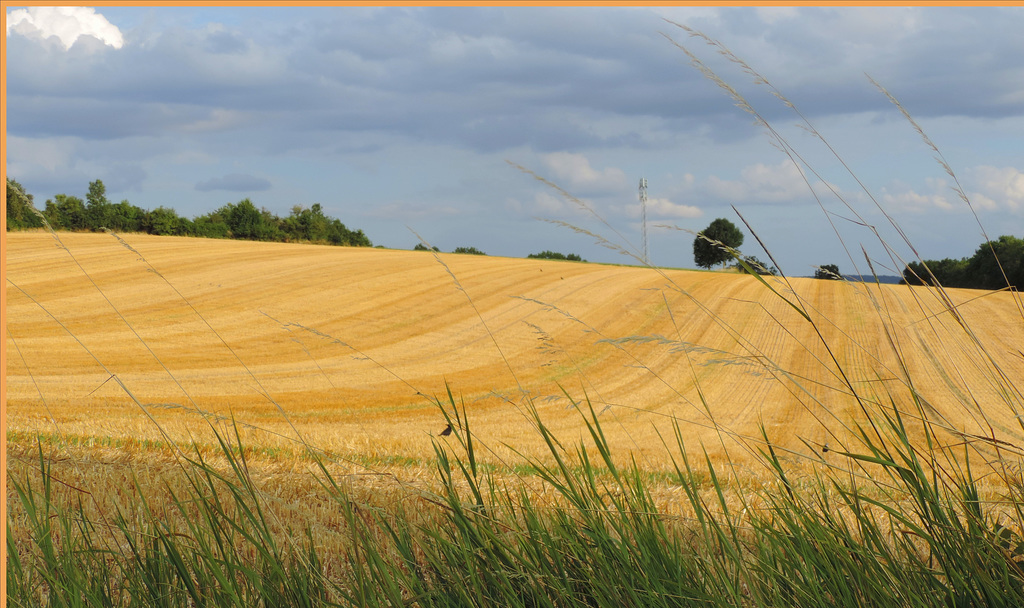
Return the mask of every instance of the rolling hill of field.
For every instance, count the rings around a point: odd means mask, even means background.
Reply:
[[[446,422],[432,399],[453,396],[494,458],[543,449],[528,412],[531,403],[554,431],[571,440],[584,431],[571,399],[591,402],[614,446],[653,460],[677,422],[687,445],[717,454],[734,447],[731,437],[758,437],[762,425],[771,439],[798,452],[841,444],[876,401],[915,415],[921,411],[961,432],[1018,438],[1019,420],[1002,388],[1024,377],[1024,321],[1013,293],[948,290],[959,317],[945,310],[935,290],[806,279],[768,280],[778,295],[753,277],[734,274],[405,251],[131,235],[59,234],[63,249],[48,232],[20,232],[7,235],[7,441],[25,441],[41,432],[78,445],[113,446],[202,437],[206,426],[233,417],[251,445],[292,447],[296,438],[346,458],[427,459]],[[907,378],[919,397],[915,408]],[[789,302],[806,310],[808,321]]]

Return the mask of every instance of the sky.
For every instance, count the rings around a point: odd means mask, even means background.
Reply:
[[[647,178],[647,256],[652,265],[693,268],[693,233],[724,216],[746,233],[742,252],[776,264],[789,276],[808,276],[821,264],[837,264],[844,273],[868,273],[867,255],[879,274],[898,274],[906,260],[970,257],[987,236],[1024,233],[1024,7],[187,7],[6,7],[6,174],[24,185],[40,208],[58,192],[84,198],[90,181],[103,179],[109,198],[149,209],[166,205],[191,218],[244,198],[281,216],[315,203],[378,245],[409,250],[422,239],[444,251],[471,245],[491,255],[521,257],[545,250],[579,254],[590,261],[635,264],[645,257],[638,180]]]

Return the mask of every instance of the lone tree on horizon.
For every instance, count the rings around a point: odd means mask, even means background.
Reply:
[[[726,263],[733,258],[730,252],[722,248],[721,244],[736,250],[743,243],[744,235],[732,222],[723,218],[716,219],[695,238],[693,246],[694,260],[697,266],[709,269],[716,265]]]
[[[842,280],[842,276],[837,265],[833,264],[825,264],[818,267],[815,272],[814,278],[828,280]]]

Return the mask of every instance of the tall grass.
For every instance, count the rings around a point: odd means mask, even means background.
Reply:
[[[431,515],[362,510],[322,466],[323,492],[345,516],[350,542],[342,560],[348,567],[330,574],[310,530],[280,530],[267,518],[265,500],[250,478],[238,438],[219,437],[228,469],[213,466],[198,453],[186,460],[187,491],[156,505],[140,493],[137,513],[112,513],[113,529],[101,530],[82,508],[56,499],[47,456],[39,451],[40,486],[26,479],[11,479],[19,507],[8,516],[10,527],[27,526],[31,547],[8,541],[10,606],[85,606],[491,606],[1016,606],[1024,604],[1024,543],[1020,535],[1021,480],[1008,484],[1004,504],[992,505],[979,498],[978,474],[955,453],[922,450],[912,442],[897,410],[875,422],[886,441],[864,432],[864,451],[842,455],[874,466],[871,478],[824,472],[795,481],[769,442],[761,454],[776,476],[752,496],[737,491],[710,460],[690,462],[679,425],[665,443],[673,451],[670,483],[690,511],[685,517],[662,514],[647,474],[633,462],[620,463],[608,446],[598,417],[588,403],[575,403],[590,441],[565,446],[536,417],[554,464],[527,459],[541,481],[557,497],[537,504],[536,493],[480,468],[470,424],[451,401],[439,404],[452,425],[455,449],[436,444],[437,473],[442,489]],[[126,549],[126,559],[108,549],[110,539]]]
[[[975,353],[995,390],[992,403],[969,392],[956,398],[988,432],[960,430],[937,413],[917,389],[883,295],[872,301],[902,369],[874,369],[877,376],[900,379],[869,391],[854,383],[832,352],[834,329],[784,277],[775,282],[752,275],[812,326],[826,353],[820,364],[832,369],[857,417],[841,421],[850,433],[830,444],[807,444],[801,453],[777,443],[764,427],[759,437],[738,438],[719,426],[719,437],[735,439],[767,473],[757,481],[742,483],[729,466],[690,446],[679,420],[660,438],[668,467],[658,474],[610,446],[600,415],[585,395],[569,396],[585,438],[571,442],[553,433],[535,402],[524,398],[520,412],[548,448],[544,458],[521,454],[512,474],[498,474],[479,457],[492,449],[473,434],[473,419],[451,391],[435,404],[451,430],[448,439],[434,441],[434,490],[416,492],[416,500],[374,504],[354,483],[333,473],[331,456],[308,444],[294,428],[296,447],[314,467],[315,499],[329,503],[338,515],[343,543],[326,548],[314,520],[297,526],[275,515],[278,506],[253,473],[241,431],[249,423],[213,419],[193,402],[189,410],[208,425],[216,449],[179,445],[163,433],[177,477],[165,480],[160,497],[135,479],[129,488],[132,501],[97,504],[91,489],[71,486],[52,471],[54,464],[75,455],[66,444],[50,453],[40,439],[32,465],[9,477],[7,580],[10,606],[912,606],[1024,606],[1024,443],[1015,429],[996,429],[988,412],[1024,413],[1019,382],[977,336],[941,287],[914,288],[921,298],[936,298],[960,328],[960,343],[947,346]],[[756,116],[792,161],[809,166],[757,111],[682,44],[674,41],[700,69]],[[814,392],[751,347],[751,360],[794,391]],[[686,29],[769,88],[768,81],[713,40]],[[714,409],[697,386],[711,425]],[[186,300],[214,335],[218,331]],[[955,380],[966,372],[954,368],[945,370]],[[898,265],[897,248],[882,242]],[[121,385],[145,414],[148,408]],[[626,340],[607,339],[606,343],[619,348]],[[278,321],[313,333],[314,328]],[[602,245],[620,247],[595,234]],[[263,385],[260,393],[277,405]]]

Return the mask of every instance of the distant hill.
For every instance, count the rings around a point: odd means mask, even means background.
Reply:
[[[896,275],[878,275],[877,277],[869,275],[843,275],[844,279],[855,282],[878,282],[884,284],[899,284],[903,277]]]
[[[843,274],[843,279],[852,282],[863,282],[876,283],[876,277],[869,275],[847,275]],[[877,282],[884,284],[899,284],[902,279],[902,276],[892,275],[879,275],[877,278]],[[796,277],[799,278],[816,278],[812,276],[807,276],[805,277]]]

